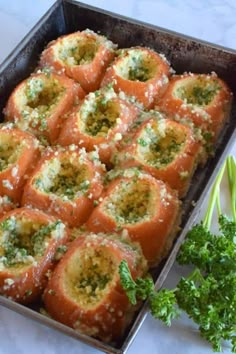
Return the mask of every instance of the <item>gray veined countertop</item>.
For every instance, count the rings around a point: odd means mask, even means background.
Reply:
[[[84,0],[82,2],[166,28],[217,44],[236,49],[236,0],[230,0],[144,0]],[[98,351],[60,333],[34,322],[0,306],[0,354],[86,354],[99,353]],[[183,314],[179,321],[175,321],[172,326],[168,328],[148,316],[128,352],[130,354],[208,354],[212,353],[210,346],[200,337],[195,325]],[[32,0],[0,0],[0,62],[4,60],[7,56],[54,2],[53,0],[42,0],[38,1]],[[166,286],[173,287],[183,270],[176,264],[169,274],[165,283]],[[224,348],[224,353],[231,353],[227,343]],[[230,152],[236,156],[236,143]]]

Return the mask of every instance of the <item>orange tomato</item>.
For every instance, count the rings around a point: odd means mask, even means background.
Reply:
[[[48,279],[49,273],[55,266],[55,255],[58,247],[66,243],[68,235],[68,231],[62,223],[56,223],[56,219],[40,211],[24,208],[19,208],[5,214],[0,220],[0,294],[8,297],[20,303],[30,303],[38,299],[43,290]]]
[[[120,338],[129,322],[136,307],[131,305],[120,283],[120,279],[118,271],[120,262],[126,259],[132,275],[134,279],[138,276],[142,276],[146,271],[146,263],[138,248],[130,245],[127,240],[122,242],[117,236],[111,235],[101,235],[89,234],[87,235],[82,235],[72,242],[67,252],[58,265],[49,281],[43,297],[44,303],[47,311],[56,320],[85,334],[93,336],[107,342],[112,340],[116,340]]]

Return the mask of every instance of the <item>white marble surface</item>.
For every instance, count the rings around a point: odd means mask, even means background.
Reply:
[[[123,0],[116,1],[102,0],[83,0],[88,4],[99,7],[148,22],[202,39],[236,49],[236,0],[200,0],[196,1],[188,0]],[[23,317],[5,308],[0,306],[0,354],[55,354],[79,354],[99,353],[99,352],[75,340]],[[174,322],[171,328],[167,328],[157,321],[148,316],[134,342],[129,350],[128,354],[208,354],[212,352],[209,345],[200,338],[193,323],[184,316],[178,322]],[[0,0],[0,62],[3,60],[52,4],[54,0],[42,0],[38,1],[30,0]],[[165,286],[173,286],[176,280],[181,273],[181,268],[175,265],[168,277]],[[223,348],[225,353],[231,353],[227,345]],[[236,156],[236,145],[232,148],[232,153]]]

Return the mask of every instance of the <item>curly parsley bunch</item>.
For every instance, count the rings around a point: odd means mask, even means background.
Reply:
[[[205,218],[201,223],[194,226],[188,233],[185,240],[180,249],[177,260],[182,265],[186,264],[195,266],[195,268],[189,276],[185,278],[181,278],[175,289],[171,290],[163,289],[159,291],[155,290],[153,281],[149,275],[147,278],[133,280],[126,262],[122,261],[120,265],[120,275],[121,283],[127,294],[132,304],[136,304],[137,299],[148,299],[151,314],[156,318],[161,320],[170,327],[172,319],[177,318],[182,310],[186,312],[199,327],[200,332],[203,337],[211,343],[214,351],[222,351],[221,345],[223,340],[227,340],[231,342],[232,346],[232,352],[236,354],[236,163],[233,157],[228,157],[219,173],[213,186]],[[220,184],[226,167],[227,167],[229,186],[231,200],[232,220],[222,214],[220,203]],[[219,235],[214,235],[210,230],[213,211],[216,204],[219,217]]]

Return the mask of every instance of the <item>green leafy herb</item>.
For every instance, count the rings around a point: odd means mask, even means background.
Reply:
[[[211,343],[214,351],[221,351],[221,345],[223,340],[227,340],[231,342],[232,346],[232,352],[236,354],[236,214],[235,210],[236,196],[236,164],[233,157],[228,157],[215,180],[209,200],[208,208],[204,219],[201,223],[194,226],[188,233],[185,240],[180,249],[177,260],[181,264],[190,264],[196,267],[190,275],[180,280],[175,289],[170,290],[164,289],[157,291],[154,288],[154,284],[150,277],[142,279],[138,278],[134,281],[131,276],[127,263],[123,260],[120,265],[120,273],[121,283],[131,303],[136,304],[137,299],[147,299],[150,307],[150,311],[154,318],[161,319],[167,326],[171,325],[171,321],[179,316],[181,310],[185,311],[188,315],[199,327],[200,332],[203,337]],[[232,219],[222,214],[220,199],[220,186],[223,175],[227,167],[229,188],[231,199]],[[210,230],[214,206],[216,205],[219,218],[219,235],[214,235]]]
[[[119,273],[121,281],[121,284],[127,295],[131,303],[134,305],[137,303],[137,298],[144,300],[153,292],[154,288],[153,280],[149,276],[143,279],[141,278],[137,278],[136,281],[133,280],[127,263],[126,261],[122,260],[119,267]]]
[[[158,292],[153,292],[149,298],[150,306],[151,313],[154,318],[162,320],[167,326],[170,326],[171,324],[172,319],[178,318],[180,314],[180,312],[176,306],[175,307],[176,302],[176,298],[174,290],[173,291],[165,289],[163,289]]]

